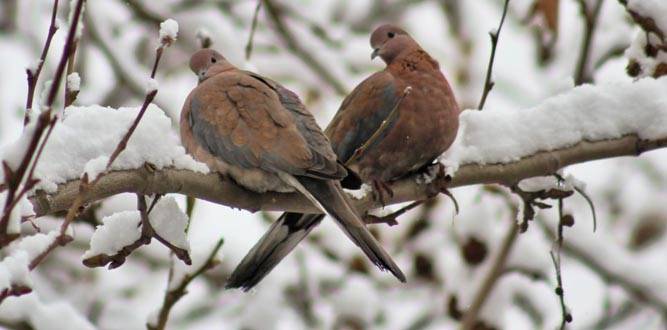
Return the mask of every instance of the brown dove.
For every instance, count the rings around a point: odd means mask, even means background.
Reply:
[[[297,95],[274,81],[251,72],[239,70],[215,50],[205,49],[197,52],[191,57],[190,68],[199,76],[199,84],[188,96],[183,107],[180,121],[181,139],[187,151],[196,159],[207,164],[210,169],[226,175],[245,188],[258,192],[274,191],[283,192],[298,191],[332,216],[343,231],[380,269],[391,271],[400,281],[406,281],[403,273],[367,229],[343,192],[338,180],[346,175],[346,169],[339,164],[327,138],[300,100]]]
[[[370,41],[373,50],[371,58],[381,57],[387,65],[385,69],[372,75],[359,84],[344,100],[337,113],[325,131],[339,160],[360,177],[362,181],[373,185],[382,201],[384,193],[393,194],[387,183],[424,167],[441,155],[453,142],[457,134],[459,109],[453,93],[437,62],[427,53],[403,30],[393,25],[382,25],[372,33]],[[311,214],[285,213],[274,224],[243,260],[230,277],[228,287],[250,288],[256,284],[322,220],[323,215]]]

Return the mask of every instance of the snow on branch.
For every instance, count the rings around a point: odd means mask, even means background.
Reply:
[[[486,183],[513,185],[525,178],[552,174],[569,165],[599,159],[640,154],[645,151],[667,146],[667,78],[641,80],[634,83],[621,83],[597,86],[585,85],[549,99],[530,109],[503,111],[466,111],[461,114],[461,127],[456,143],[441,159],[452,179],[439,178],[424,181],[421,176],[409,177],[393,183],[394,196],[389,203],[398,203],[430,197],[445,184],[449,187]],[[222,204],[251,211],[264,210],[286,210],[298,212],[319,212],[302,197],[295,194],[266,193],[259,194],[248,191],[213,173],[207,174],[201,164],[195,162],[184,153],[173,131],[167,128],[169,120],[156,108],[143,124],[144,133],[137,133],[136,143],[128,145],[124,153],[128,159],[119,161],[111,172],[101,179],[98,185],[85,194],[84,201],[89,202],[123,192],[150,194],[180,193]],[[45,168],[37,174],[42,188],[48,187],[47,192],[39,192],[31,198],[36,214],[41,215],[66,209],[78,194],[80,172],[88,161],[98,156],[90,151],[81,154],[70,146],[79,145],[74,141],[100,141],[92,150],[104,145],[103,140],[122,133],[114,130],[117,111],[94,106],[95,111],[80,110],[77,117],[72,112],[54,132],[54,141],[60,140],[60,147],[51,150],[47,147],[46,154],[52,153],[70,161],[62,170]],[[99,116],[104,116],[105,130],[85,129],[70,121],[77,120],[94,123]],[[354,201],[359,208],[366,210],[379,206],[370,196]],[[77,130],[76,134],[66,132],[61,129]]]
[[[108,265],[110,269],[116,268],[122,265],[127,257],[136,249],[151,242],[151,238],[155,238],[169,248],[182,260],[187,264],[191,264],[189,253],[190,248],[186,235],[186,228],[189,222],[188,217],[181,211],[173,197],[169,197],[157,200],[148,208],[144,196],[138,194],[138,210],[118,212],[104,218],[101,225],[97,227],[91,239],[90,247],[82,257],[84,265],[91,267],[99,267]]]

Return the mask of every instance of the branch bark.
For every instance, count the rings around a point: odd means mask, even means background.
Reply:
[[[170,169],[152,170],[149,165],[139,169],[110,172],[101,178],[97,184],[89,189],[83,197],[85,204],[125,192],[144,194],[155,194],[178,193],[253,212],[261,210],[272,211],[285,211],[305,213],[320,213],[306,198],[295,193],[269,193],[261,194],[249,191],[214,173],[203,174],[185,170]],[[627,135],[619,138],[599,141],[582,141],[574,145],[556,150],[540,152],[510,163],[485,165],[481,164],[470,164],[461,166],[451,181],[446,183],[447,188],[478,184],[501,184],[510,186],[525,178],[548,175],[553,173],[566,166],[589,161],[624,156],[636,156],[646,151],[667,147],[667,137],[655,140],[641,140],[635,135]],[[61,185],[55,193],[50,194],[40,191],[30,198],[37,216],[58,212],[69,208],[79,193],[80,180],[74,180]],[[445,183],[441,178],[428,184],[418,184],[414,175],[394,182],[391,186],[394,194],[387,204],[393,204],[423,199],[430,196]],[[380,207],[379,203],[370,194],[354,202],[358,209],[365,210]]]

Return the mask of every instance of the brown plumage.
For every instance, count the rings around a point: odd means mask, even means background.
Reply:
[[[415,42],[404,30],[392,25],[383,25],[375,30],[371,36],[372,58],[379,56],[388,64],[385,69],[372,75],[362,82],[346,97],[337,113],[325,131],[339,160],[359,175],[363,181],[374,185],[382,198],[383,191],[392,194],[386,183],[426,166],[445,151],[454,141],[458,128],[459,109],[449,84],[439,69],[438,63]],[[290,213],[284,213],[272,226],[236,269],[231,277],[236,285],[248,288],[256,284],[322,220],[322,215]],[[409,86],[411,91],[406,95],[405,91]]]
[[[372,75],[357,86],[345,100],[325,132],[330,139],[339,158],[365,182],[383,184],[420,168],[432,161],[446,150],[454,141],[458,128],[459,109],[452,91],[437,62],[427,53],[403,30],[391,25],[383,25],[371,35],[371,44],[374,49],[373,54],[382,58],[388,64],[385,69]],[[377,131],[385,120],[389,120],[381,131]],[[409,93],[403,97],[405,89],[409,87]],[[373,141],[368,141],[374,133]],[[389,116],[395,108],[395,114]]]
[[[190,68],[199,76],[199,84],[186,99],[181,116],[181,137],[186,150],[213,170],[229,176],[240,185],[257,192],[274,191],[285,192],[297,190],[321,207],[334,218],[345,233],[379,268],[388,270],[404,282],[404,275],[369,232],[343,193],[337,180],[346,176],[346,170],[339,164],[327,138],[295,94],[274,81],[250,72],[239,70],[232,65],[219,53],[209,49],[199,51],[191,57]]]

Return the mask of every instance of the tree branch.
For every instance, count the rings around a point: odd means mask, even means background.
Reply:
[[[228,179],[221,179],[217,173],[203,174],[185,170],[170,169],[152,170],[148,166],[140,169],[117,171],[110,172],[100,178],[99,183],[87,190],[83,197],[85,204],[124,192],[152,194],[180,193],[220,204],[253,212],[261,210],[286,211],[305,213],[314,213],[321,212],[303,197],[294,193],[255,193],[238,186]],[[655,140],[641,140],[634,134],[615,139],[598,141],[582,141],[572,146],[552,151],[538,153],[510,163],[485,165],[471,164],[461,166],[451,181],[445,184],[448,188],[485,183],[495,183],[510,186],[525,178],[552,174],[569,165],[595,160],[623,156],[635,156],[650,150],[667,147],[667,137]],[[74,180],[60,185],[56,193],[50,194],[40,191],[30,198],[37,216],[58,212],[69,208],[79,192],[80,180]],[[439,179],[427,184],[417,184],[415,175],[396,181],[391,185],[395,195],[387,203],[394,204],[426,198],[445,183]],[[369,195],[353,202],[361,210],[367,210],[381,206]]]
[[[575,84],[578,85],[592,81],[590,74],[588,71],[590,52],[594,32],[597,24],[603,1],[601,0],[596,0],[596,1],[592,8],[589,8],[585,0],[579,0],[580,9],[584,18],[584,36],[582,40],[582,44],[579,57],[575,71]]]

